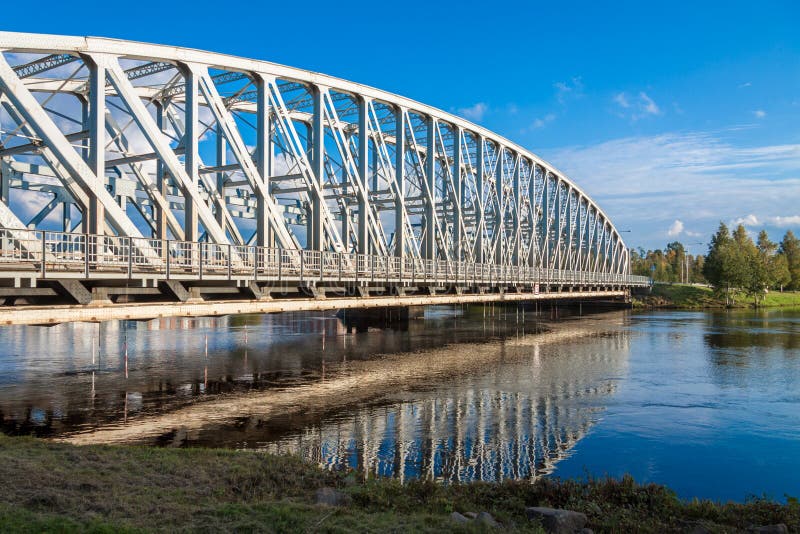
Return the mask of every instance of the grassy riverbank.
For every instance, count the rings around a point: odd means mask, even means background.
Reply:
[[[634,296],[634,306],[642,308],[652,307],[661,308],[701,309],[706,308],[726,308],[725,298],[719,299],[709,287],[679,284],[654,284],[651,294]],[[769,292],[759,306],[766,308],[777,307],[800,307],[800,292]],[[743,293],[735,294],[735,303],[732,307],[741,308],[752,307],[752,299]]]
[[[522,482],[484,483],[444,486],[424,481],[402,485],[390,480],[361,480],[352,473],[330,473],[290,457],[279,457],[258,453],[200,449],[166,449],[120,446],[76,446],[27,438],[11,438],[0,435],[0,473],[4,489],[0,494],[0,532],[237,531],[375,531],[398,530],[429,531],[449,530],[477,531],[481,525],[459,525],[450,520],[451,512],[488,511],[508,530],[537,532],[540,528],[525,518],[524,507],[538,505],[568,508],[586,513],[594,531],[623,531],[680,532],[701,524],[712,531],[732,532],[754,525],[785,523],[792,532],[800,532],[800,507],[794,499],[785,505],[758,499],[745,504],[717,504],[704,501],[682,502],[663,486],[635,484],[631,479],[582,482],[541,480],[534,484]],[[323,487],[333,488],[346,504],[334,508],[316,504],[316,492]]]

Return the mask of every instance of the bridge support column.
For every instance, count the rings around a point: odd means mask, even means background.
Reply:
[[[394,255],[400,257],[404,257],[405,243],[405,208],[404,204],[405,184],[405,158],[406,146],[405,123],[405,109],[399,106],[396,110],[396,144],[395,175],[396,189],[395,212],[395,248]]]
[[[164,206],[154,202],[155,227],[155,238],[165,241],[168,237],[168,215],[167,211],[169,208],[168,204]],[[164,164],[161,158],[157,158],[156,163],[156,182],[157,188],[163,199],[167,198],[168,190],[167,192],[168,179]],[[163,132],[165,119],[165,110],[162,102],[155,101],[155,111],[156,123],[158,131]]]
[[[177,299],[181,302],[187,302],[190,298],[190,294],[182,283],[178,281],[174,280],[167,280],[160,282],[160,286],[169,293],[170,293]]]
[[[425,178],[427,191],[424,210],[425,237],[423,245],[424,250],[423,255],[425,259],[436,260],[437,239],[436,232],[436,218],[437,214],[436,205],[437,201],[436,194],[436,136],[437,122],[435,118],[429,117],[427,121],[427,151],[425,163]]]
[[[185,209],[184,232],[186,241],[198,241],[199,235],[198,209],[194,202],[199,186],[199,153],[198,142],[199,132],[198,79],[196,74],[188,67],[184,70],[186,99],[185,106],[185,130],[184,134],[185,158],[185,169],[189,179],[187,186],[192,188],[192,193],[186,192],[184,201]]]
[[[464,190],[461,171],[461,153],[462,131],[461,127],[455,127],[454,132],[455,136],[455,140],[453,152],[453,185],[454,193],[453,218],[453,259],[460,262],[463,258],[462,243],[462,209],[465,203]]]
[[[202,287],[190,287],[188,291],[189,293],[189,297],[186,302],[193,303],[197,303],[205,301],[202,294]]]
[[[315,299],[327,299],[325,289],[311,284],[305,284],[298,287],[301,293],[314,298]]]
[[[102,287],[93,287],[91,290],[91,304],[98,305],[112,304],[108,288]]]
[[[62,280],[58,280],[59,284],[64,291],[79,304],[84,305],[92,304],[93,298],[92,292],[83,285],[79,280],[69,279]]]
[[[257,136],[256,163],[259,176],[263,179],[263,187],[260,191],[256,191],[257,198],[256,221],[256,246],[274,247],[274,233],[270,223],[269,209],[267,197],[270,193],[270,178],[273,173],[274,148],[272,140],[272,120],[270,111],[269,88],[269,82],[259,76],[256,81],[257,89]]]
[[[474,250],[474,257],[476,263],[484,263],[483,241],[484,229],[484,224],[483,202],[482,203],[484,184],[484,140],[483,136],[478,136],[477,142],[476,165],[475,175],[478,198],[476,202],[477,207],[475,215],[476,219],[475,225],[476,231]]]
[[[358,207],[357,222],[357,241],[355,249],[357,253],[365,255],[368,251],[367,211],[369,208],[369,201],[368,197],[369,183],[368,177],[369,171],[369,142],[370,138],[368,125],[369,121],[369,102],[366,97],[361,96],[358,101],[358,175],[356,179],[361,181],[360,191],[357,196]],[[378,163],[375,161],[376,168]]]
[[[349,283],[344,285],[345,296],[349,297],[366,298],[370,296],[369,289],[367,286],[361,284],[355,283],[353,284]]]
[[[314,86],[312,91],[313,95],[313,112],[310,136],[311,167],[317,187],[312,189],[311,194],[312,199],[310,209],[307,242],[307,248],[311,250],[323,250],[324,244],[322,206],[325,201],[322,194],[324,181],[324,123],[323,118],[324,112],[323,108],[324,104],[322,91],[320,87]]]
[[[494,263],[501,266],[504,262],[504,248],[506,236],[505,230],[504,211],[504,168],[503,161],[505,148],[501,146],[497,146],[497,160],[495,166],[495,185],[498,207],[495,219],[495,238]]]
[[[256,300],[271,300],[272,298],[268,290],[266,290],[258,285],[256,282],[252,281],[245,286],[240,288],[244,293]]]
[[[106,76],[104,66],[90,60],[89,87],[89,98],[88,129],[90,133],[88,160],[89,167],[96,178],[94,191],[89,191],[89,208],[87,229],[89,233],[101,235],[105,234],[105,212],[98,189],[105,188],[105,120],[106,109],[105,100]]]

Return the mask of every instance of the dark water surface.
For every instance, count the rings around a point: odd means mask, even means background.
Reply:
[[[80,443],[141,443],[165,446],[202,445],[294,453],[321,465],[407,479],[425,477],[443,481],[632,474],[638,480],[666,483],[684,497],[743,500],[749,495],[800,496],[800,311],[732,312],[617,312],[559,319],[548,313],[480,306],[469,308],[429,308],[423,317],[392,327],[347,332],[350,322],[327,313],[58,325],[54,327],[0,327],[0,430],[9,434],[32,434]]]

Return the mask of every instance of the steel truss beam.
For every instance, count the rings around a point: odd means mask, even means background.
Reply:
[[[82,232],[211,242],[376,255],[524,267],[623,274],[628,270],[628,250],[608,217],[573,181],[527,150],[479,126],[418,102],[332,77],[268,63],[204,52],[113,40],[0,33],[0,51],[40,54],[39,59],[13,66],[0,57],[0,103],[14,123],[0,130],[3,227],[22,227],[7,188],[51,193],[49,200],[24,218],[37,228],[57,206],[63,206],[65,231],[72,205],[82,214]],[[131,219],[125,205],[134,206],[140,220]]]

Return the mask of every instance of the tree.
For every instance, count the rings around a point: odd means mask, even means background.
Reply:
[[[743,289],[757,300],[759,296],[763,295],[765,274],[758,266],[758,251],[743,225],[739,225],[731,235],[725,223],[721,223],[717,232],[712,238],[703,271],[705,277],[718,293],[725,295],[726,305],[734,303],[734,289]]]
[[[788,268],[791,280],[787,287],[793,290],[800,290],[800,240],[790,230],[786,232],[780,246],[780,254],[786,258]]]
[[[789,285],[792,281],[787,259],[785,255],[781,254],[778,254],[773,257],[773,274],[775,287],[778,287],[782,292],[784,287]]]
[[[705,257],[701,255],[693,256],[688,254],[684,245],[679,242],[671,242],[662,250],[650,250],[646,251],[640,247],[631,251],[631,270],[633,274],[650,277],[657,282],[705,282],[702,272]]]
[[[776,253],[778,245],[770,240],[766,231],[765,230],[761,230],[758,236],[757,243],[757,247],[760,253],[766,256],[766,257],[770,257]]]
[[[703,268],[703,275],[706,279],[714,288],[718,292],[724,292],[726,299],[726,304],[730,304],[730,297],[731,283],[729,273],[729,261],[732,254],[733,242],[727,226],[722,221],[717,231],[712,237],[709,246],[709,250]]]
[[[758,263],[755,267],[757,271],[756,275],[760,274],[763,279],[765,289],[770,287],[774,287],[776,283],[775,261],[778,245],[770,240],[766,230],[761,230],[758,236],[756,245],[757,249],[757,259]]]
[[[691,270],[691,277],[690,282],[695,283],[702,283],[707,282],[703,274],[703,271],[705,263],[705,256],[701,255],[696,255],[693,259]]]
[[[666,260],[670,267],[674,278],[672,281],[680,282],[684,281],[682,275],[685,269],[685,249],[682,243],[675,241],[674,242],[668,243],[665,252]]]
[[[631,249],[631,268],[632,274],[642,276],[650,276],[649,266],[647,265],[646,258],[646,253],[643,248],[639,247],[638,249]]]
[[[767,234],[763,229],[759,234],[757,244],[760,262],[768,270],[768,287],[776,288],[782,291],[784,287],[790,285],[792,280],[788,260],[786,255],[778,252],[779,248],[778,244],[771,241]],[[790,235],[787,244],[791,247],[792,235]]]
[[[744,226],[739,224],[733,234],[733,255],[729,258],[730,266],[730,284],[743,290],[754,299],[754,304],[758,306],[759,300],[763,299],[765,291],[769,284],[769,270],[767,265],[761,261],[758,249],[749,236]]]
[[[690,282],[705,281],[712,285],[715,291],[720,297],[724,296],[727,306],[735,304],[735,298],[742,292],[753,298],[754,305],[758,307],[770,288],[796,287],[800,290],[800,242],[791,231],[787,232],[779,246],[770,240],[766,231],[761,230],[755,243],[743,225],[738,225],[732,234],[725,224],[721,222],[716,233],[712,236],[707,256],[690,256],[682,242],[669,242],[663,250],[645,250],[640,248],[631,254],[632,269],[634,273],[652,277],[655,282],[668,282],[685,281]]]

